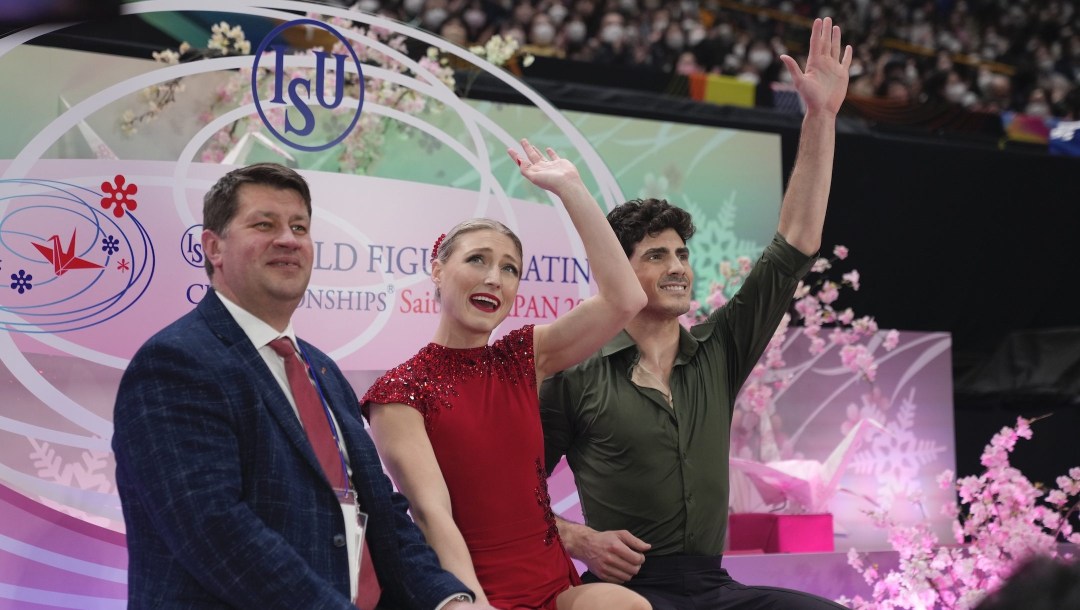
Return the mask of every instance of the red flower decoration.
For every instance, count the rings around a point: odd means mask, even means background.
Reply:
[[[122,217],[125,212],[125,206],[129,210],[135,210],[137,207],[137,202],[131,197],[137,193],[137,185],[133,184],[125,184],[127,179],[122,175],[116,175],[114,179],[114,184],[107,181],[102,183],[101,188],[108,196],[101,198],[101,206],[105,209],[113,208],[113,214],[118,218]]]

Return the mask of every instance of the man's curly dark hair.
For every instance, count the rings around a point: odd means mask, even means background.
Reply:
[[[691,215],[684,210],[670,204],[665,200],[652,198],[631,200],[614,208],[608,213],[607,218],[628,257],[632,255],[635,248],[646,236],[654,236],[669,228],[674,229],[684,242],[688,242],[696,230]]]

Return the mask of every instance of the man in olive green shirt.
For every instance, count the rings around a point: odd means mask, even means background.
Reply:
[[[650,300],[623,331],[590,359],[545,381],[540,393],[548,469],[566,454],[577,484],[586,525],[560,521],[560,533],[570,553],[590,567],[583,579],[623,583],[648,598],[655,610],[765,608],[827,609],[841,607],[824,599],[791,590],[746,586],[732,580],[720,565],[728,514],[728,460],[730,420],[737,392],[760,357],[819,248],[830,186],[835,142],[835,116],[846,94],[851,47],[841,52],[839,28],[819,19],[814,22],[805,72],[789,56],[782,57],[806,106],[798,154],[781,209],[777,233],[737,295],[706,322],[687,332],[677,318],[688,311],[693,276],[687,244],[695,229],[688,213],[659,200],[635,200],[614,208],[608,218]]]

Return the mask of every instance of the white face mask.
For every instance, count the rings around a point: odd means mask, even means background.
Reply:
[[[724,43],[728,43],[734,38],[734,31],[731,25],[725,23],[717,26],[716,30],[718,38]]]
[[[622,41],[623,35],[624,35],[622,26],[615,24],[606,25],[601,32],[600,37],[603,42],[610,44],[617,44]]]
[[[963,99],[968,90],[966,84],[960,82],[956,83],[951,83],[945,86],[944,95],[949,102],[960,103]]]
[[[418,14],[425,4],[425,0],[404,0],[403,7],[406,13],[411,16]]]
[[[1025,109],[1025,114],[1043,118],[1049,117],[1050,111],[1049,106],[1044,102],[1030,102]]]
[[[675,66],[675,73],[682,75],[690,75],[700,71],[693,58],[684,57],[680,57]]]
[[[670,34],[665,37],[665,42],[668,47],[673,50],[681,50],[683,47],[685,42],[683,36],[680,34]]]
[[[377,11],[380,7],[380,3],[376,0],[360,0],[356,6],[357,9],[364,12],[373,13]]]
[[[532,30],[532,39],[533,43],[543,46],[550,45],[554,39],[555,33],[554,27],[549,23],[537,23]]]
[[[448,15],[447,11],[439,6],[426,11],[422,20],[424,27],[430,30],[436,30],[446,19]]]
[[[564,31],[566,35],[566,39],[570,42],[576,44],[580,44],[584,41],[587,29],[584,23],[580,21],[572,21],[565,26]]]
[[[750,64],[759,70],[763,70],[769,67],[773,61],[773,57],[771,52],[767,50],[755,49],[750,52],[748,56],[748,60]]]
[[[691,47],[695,46],[699,43],[705,38],[706,34],[704,28],[700,27],[697,27],[689,31],[687,38],[687,42]]]
[[[475,29],[481,28],[486,22],[486,16],[485,12],[479,9],[470,9],[463,14],[463,19],[468,26]]]
[[[568,9],[564,6],[560,4],[552,5],[548,10],[547,13],[554,23],[561,24],[568,14]]]
[[[526,42],[525,37],[525,33],[520,28],[514,27],[507,30],[504,34],[504,38],[508,39],[512,38],[517,41],[518,47],[523,46]]]

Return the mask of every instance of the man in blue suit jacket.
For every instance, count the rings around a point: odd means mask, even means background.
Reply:
[[[122,379],[115,407],[113,446],[129,547],[129,602],[131,608],[354,608],[345,511],[319,463],[295,409],[282,359],[266,343],[283,335],[297,342],[290,320],[306,289],[312,268],[313,246],[308,230],[312,208],[307,184],[298,173],[277,164],[258,164],[227,173],[205,196],[203,247],[213,288],[194,310],[156,334],[136,353]],[[360,418],[357,397],[337,366],[327,356],[303,340],[298,342],[331,415],[359,506],[368,514],[366,537],[382,593],[379,607],[429,610],[474,607],[470,590],[444,570],[406,513],[406,500],[393,491]]]

